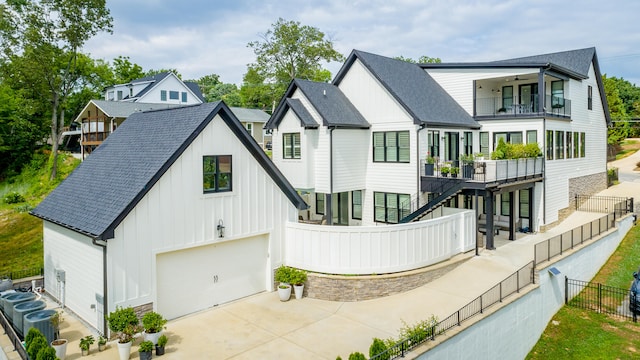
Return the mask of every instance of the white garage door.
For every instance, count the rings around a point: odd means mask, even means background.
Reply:
[[[254,237],[208,245],[157,255],[157,308],[166,318],[171,319],[266,290],[267,247],[268,243],[266,236]]]

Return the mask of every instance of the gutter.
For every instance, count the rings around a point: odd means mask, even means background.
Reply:
[[[107,245],[106,241],[100,240],[93,238],[91,243],[94,245],[102,248],[103,258],[103,319],[103,334],[106,337],[108,327],[107,326],[108,303],[107,282]]]

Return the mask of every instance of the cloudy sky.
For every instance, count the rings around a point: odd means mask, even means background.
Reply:
[[[596,46],[602,72],[612,76],[621,77],[640,86],[640,32],[638,28],[640,1],[633,0],[579,1],[555,0],[397,0],[391,1],[369,0],[335,0],[319,1],[297,0],[178,0],[106,0],[114,20],[113,35],[101,34],[89,41],[84,50],[94,57],[110,61],[119,55],[126,56],[145,69],[176,68],[187,80],[213,73],[219,74],[223,82],[241,84],[247,65],[256,59],[247,43],[259,39],[280,17],[316,27],[329,36],[337,50],[347,56],[353,48],[392,57],[400,55],[415,58],[425,55],[440,58],[445,62],[488,61]],[[341,65],[333,63],[326,66],[335,74]]]

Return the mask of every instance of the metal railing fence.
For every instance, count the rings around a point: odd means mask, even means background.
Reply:
[[[598,283],[594,283],[572,279],[565,278],[565,304],[569,306],[590,310],[619,317],[632,319],[637,323],[637,316],[630,310],[629,303],[632,295],[629,290],[605,285]]]

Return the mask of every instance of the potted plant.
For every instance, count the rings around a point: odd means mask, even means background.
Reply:
[[[458,174],[459,174],[460,168],[458,167],[451,167],[450,169],[451,175],[453,178],[457,178]]]
[[[290,285],[286,283],[282,283],[278,285],[278,294],[281,302],[282,301],[287,301],[290,299],[291,293],[291,285]]]
[[[307,275],[306,271],[299,269],[291,269],[291,282],[293,285],[296,299],[301,299],[303,296],[304,284],[307,279]]]
[[[441,176],[443,177],[447,177],[450,172],[450,166],[445,165],[440,168]]]
[[[95,339],[92,335],[88,335],[80,339],[79,346],[81,350],[83,356],[89,355],[90,351],[90,346],[94,343]]]
[[[145,340],[152,341],[154,345],[157,344],[158,340],[167,321],[161,314],[151,311],[143,315],[142,320],[142,324],[144,328],[145,334]]]
[[[61,360],[65,360],[66,356],[66,352],[68,343],[68,340],[60,338],[60,325],[64,319],[63,319],[62,315],[62,311],[55,313],[50,319],[50,321],[54,331],[54,340],[50,343],[51,347],[55,350],[56,356]]]
[[[100,352],[106,349],[106,346],[107,340],[105,337],[101,336],[99,336],[98,341],[98,346],[99,352]]]
[[[156,349],[156,355],[159,356],[164,355],[165,351],[165,347],[168,341],[168,340],[167,336],[163,334],[158,338],[158,342],[155,347]]]
[[[152,352],[154,345],[151,341],[147,340],[141,342],[138,349],[139,355],[141,360],[150,360],[152,357]]]
[[[433,176],[434,174],[434,165],[435,161],[434,157],[430,156],[427,156],[426,158],[425,169],[425,175],[428,176]]]
[[[135,312],[132,307],[123,308],[117,306],[115,311],[111,312],[107,318],[109,329],[117,335],[118,341],[118,348],[120,359],[125,360],[129,358],[133,337],[134,334],[138,332],[139,328],[139,321]]]
[[[288,301],[290,297],[291,293],[291,268],[283,265],[276,269],[275,276],[275,280],[279,282],[278,289],[277,289],[279,297],[281,301]]]

